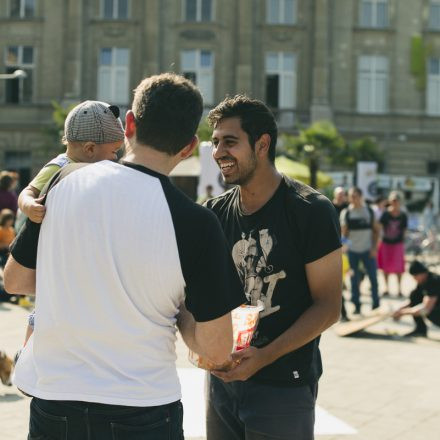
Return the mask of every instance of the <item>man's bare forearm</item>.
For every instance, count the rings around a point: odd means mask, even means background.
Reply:
[[[4,271],[4,287],[7,293],[12,294],[31,295],[35,295],[36,274],[35,270],[27,268],[18,263],[12,256],[9,256]]]
[[[177,326],[182,335],[183,340],[190,349],[201,356],[209,360],[215,364],[221,364],[227,360],[232,350],[232,325],[230,312],[221,317],[205,322],[196,322],[192,314],[186,308],[183,303],[180,308],[180,312],[177,317]]]
[[[261,349],[263,353],[265,361],[265,365],[269,365],[284,355],[296,350],[311,341],[317,337],[339,319],[340,311],[341,307],[340,302],[328,301],[316,302],[305,311],[302,316],[283,333],[269,344]]]
[[[176,324],[181,334],[184,341],[188,348],[195,352],[200,349],[197,345],[195,339],[195,329],[196,323],[192,314],[188,311],[183,302],[180,307],[180,311],[177,316],[177,320]]]

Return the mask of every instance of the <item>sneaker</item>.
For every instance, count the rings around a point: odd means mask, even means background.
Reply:
[[[18,305],[25,308],[29,308],[34,306],[34,304],[26,297],[20,297],[18,301]]]
[[[384,298],[390,297],[390,295],[388,291],[385,291],[382,295],[383,299]]]
[[[427,337],[427,330],[425,329],[417,329],[417,328],[412,331],[408,333],[403,335],[403,336],[408,337]]]

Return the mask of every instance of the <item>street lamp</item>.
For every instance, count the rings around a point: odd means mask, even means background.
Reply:
[[[0,79],[8,79],[25,78],[27,77],[27,73],[24,71],[20,69],[18,69],[11,73],[7,74],[0,74]]]

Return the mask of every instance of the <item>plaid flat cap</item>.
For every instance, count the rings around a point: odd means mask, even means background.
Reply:
[[[124,138],[124,132],[121,121],[119,117],[119,107],[108,104],[104,102],[87,100],[79,104],[70,111],[65,121],[64,131],[66,140],[72,142],[93,142],[97,144],[111,143],[120,141],[122,142]]]

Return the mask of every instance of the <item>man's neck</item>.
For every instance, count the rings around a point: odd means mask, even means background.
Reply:
[[[131,145],[127,147],[126,153],[122,159],[123,161],[144,166],[161,174],[168,175],[179,162],[178,157],[176,156],[172,156],[154,149],[148,146]]]
[[[281,174],[276,170],[274,166],[267,166],[262,169],[257,169],[254,175],[249,182],[244,185],[240,186],[240,201],[242,210],[246,214],[251,214],[257,211],[269,201],[278,188],[282,178]]]

